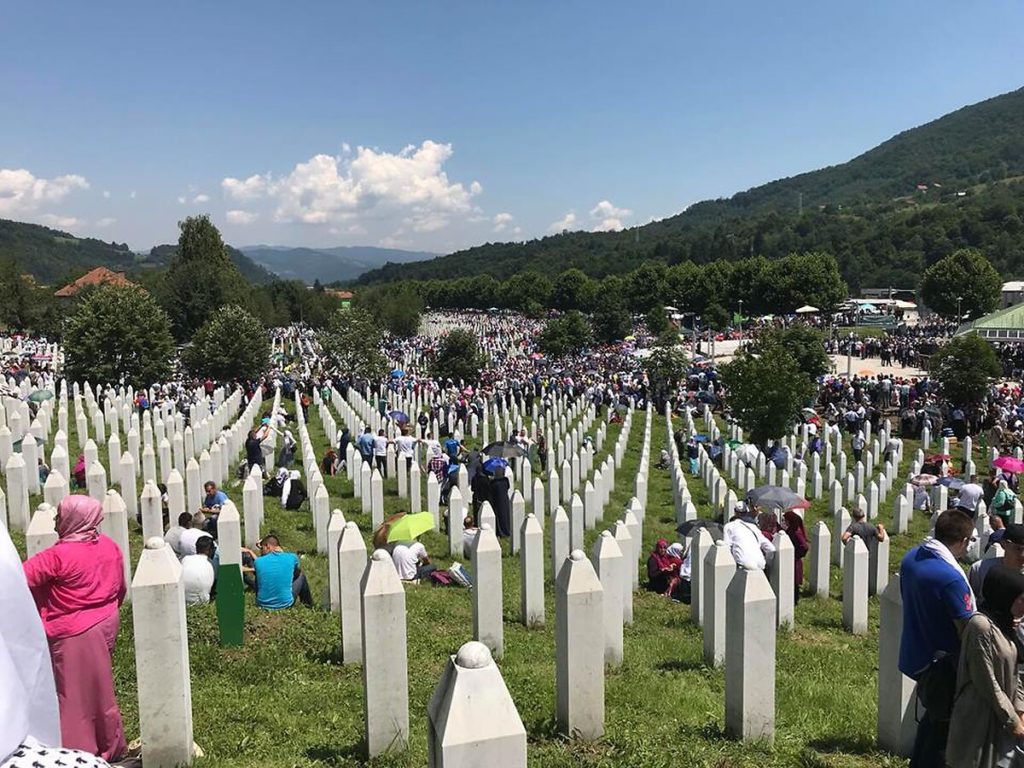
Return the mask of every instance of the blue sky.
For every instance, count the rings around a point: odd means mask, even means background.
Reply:
[[[37,221],[143,248],[176,239],[176,222],[188,213],[209,212],[231,244],[388,245],[444,252],[489,240],[528,239],[559,229],[617,228],[668,216],[701,199],[724,196],[772,179],[847,160],[894,134],[962,106],[1024,85],[1024,5],[1015,0],[833,3],[811,2],[395,2],[9,2],[0,7],[0,217]]]

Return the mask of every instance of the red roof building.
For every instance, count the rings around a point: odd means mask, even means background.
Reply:
[[[126,278],[124,273],[112,271],[105,267],[101,266],[95,268],[78,279],[55,292],[55,296],[62,298],[71,298],[87,287],[95,287],[109,285],[120,287],[135,287],[133,283]]]

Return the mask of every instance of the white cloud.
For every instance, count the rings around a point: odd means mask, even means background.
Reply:
[[[177,198],[177,202],[182,205],[183,205],[187,202],[187,198],[184,196],[178,196]]]
[[[623,220],[632,216],[633,211],[629,209],[619,208],[607,200],[601,200],[590,212],[590,217],[596,221],[592,231],[608,232],[621,230],[624,226]]]
[[[108,199],[112,196],[109,190],[104,190],[102,194],[102,195],[104,199]]]
[[[117,222],[117,219],[112,217],[106,217],[99,219],[95,222],[94,226],[98,228],[106,228],[111,226]]]
[[[137,192],[134,190],[132,190],[129,195],[130,199],[135,199],[137,195]]]
[[[475,181],[466,186],[462,183],[450,181],[443,166],[453,154],[452,145],[426,140],[419,146],[408,145],[396,154],[365,147],[345,148],[340,156],[319,154],[299,163],[286,175],[256,174],[244,179],[226,177],[221,184],[226,195],[239,200],[265,198],[274,203],[274,219],[279,222],[296,222],[310,224],[337,224],[357,218],[391,218],[400,214],[404,226],[418,232],[432,232],[447,226],[452,217],[473,214],[472,198],[482,193],[482,186]]]
[[[33,212],[44,204],[58,202],[77,189],[89,189],[89,184],[85,178],[79,175],[64,175],[50,179],[38,178],[26,169],[0,169],[0,215],[15,215]]]
[[[229,224],[240,225],[245,225],[253,223],[258,219],[259,215],[253,212],[236,209],[226,211],[226,219]]]
[[[549,227],[549,232],[555,233],[559,233],[566,230],[571,231],[578,228],[578,223],[576,214],[573,212],[569,212],[561,219],[553,223]]]
[[[48,213],[35,217],[38,222],[47,226],[67,229],[79,226],[86,222],[74,216],[64,216],[56,214]]]
[[[514,220],[514,216],[512,214],[505,212],[497,213],[493,218],[493,222],[494,226],[493,230],[496,234],[505,231]]]
[[[200,204],[204,203],[209,202],[210,198],[208,194],[203,193],[196,195],[193,199],[193,203]]]

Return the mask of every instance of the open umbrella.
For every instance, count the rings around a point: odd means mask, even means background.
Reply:
[[[698,443],[706,443],[710,441],[710,437],[706,435],[701,434],[693,435],[693,440]]]
[[[801,314],[810,314],[819,312],[820,310],[816,307],[809,305],[805,305],[796,309],[794,313]]]
[[[493,457],[482,463],[482,467],[486,474],[493,474],[500,468],[505,468],[509,466],[508,462],[506,459],[499,457]]]
[[[925,463],[934,463],[946,461],[949,461],[951,457],[949,454],[934,454],[925,458]]]
[[[524,450],[517,444],[506,441],[497,441],[489,444],[483,448],[481,452],[487,456],[504,458],[505,459],[518,458],[525,455]]]
[[[701,402],[712,405],[717,403],[717,399],[715,395],[708,391],[704,390],[697,393],[696,399]]]
[[[747,494],[747,501],[757,506],[781,509],[805,508],[809,506],[808,501],[788,488],[781,486],[764,485],[753,488]]]
[[[1024,472],[1024,461],[1011,456],[1005,455],[997,458],[992,462],[993,466],[1010,473],[1019,473]]]
[[[680,535],[685,537],[691,535],[694,531],[702,528],[708,531],[714,541],[720,541],[723,537],[723,528],[721,524],[710,520],[702,519],[695,519],[683,523],[677,526],[676,530]]]
[[[911,478],[910,482],[915,485],[926,488],[934,485],[939,482],[939,477],[935,475],[927,473],[922,473]]]
[[[966,484],[962,479],[954,477],[943,477],[939,479],[938,484],[946,487],[953,491],[959,491]]]
[[[758,449],[755,445],[747,443],[742,445],[735,449],[734,455],[738,458],[745,464],[752,465],[757,461]]]
[[[395,410],[388,412],[388,416],[394,421],[400,423],[408,423],[409,417],[404,411]]]
[[[405,375],[405,371],[402,369],[395,369],[391,371],[391,376],[394,378],[400,378]]]
[[[400,541],[412,541],[424,533],[434,528],[433,514],[429,512],[423,512],[414,514],[407,514],[391,525],[387,539],[389,543]]]
[[[40,389],[32,393],[27,399],[31,402],[40,403],[53,398],[54,396],[53,392],[44,389]]]

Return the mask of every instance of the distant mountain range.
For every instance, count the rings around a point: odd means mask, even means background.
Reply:
[[[368,271],[390,264],[402,264],[436,258],[438,254],[434,253],[362,246],[342,246],[330,248],[316,248],[258,245],[241,247],[241,251],[253,261],[285,279],[298,279],[310,284],[316,281],[325,284],[340,281],[352,281]]]
[[[14,258],[23,270],[44,285],[68,282],[95,267],[102,266],[134,275],[167,268],[176,250],[176,244],[157,245],[147,253],[137,253],[126,244],[76,236],[70,233],[36,224],[0,219],[0,258]],[[371,247],[340,247],[320,249],[257,245],[240,250],[228,245],[229,256],[244,277],[254,284],[265,284],[277,278],[302,280],[310,285],[317,280],[323,283],[353,280],[365,272],[389,264],[434,258],[438,254]]]

